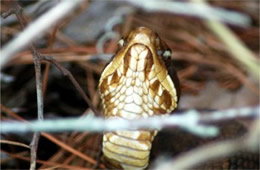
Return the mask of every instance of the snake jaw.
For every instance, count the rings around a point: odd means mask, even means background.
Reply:
[[[167,114],[177,107],[177,94],[173,81],[168,74],[162,55],[167,48],[164,42],[160,40],[157,34],[145,27],[140,27],[130,33],[122,45],[123,45],[102,73],[99,84],[99,88],[104,108],[104,116],[108,119],[113,118],[134,120],[141,117],[146,118],[158,114]],[[103,139],[103,151],[105,156],[113,164],[120,164],[121,167],[128,168],[138,167],[142,169],[148,165],[150,150],[150,146],[157,131],[129,131],[125,130],[113,132],[112,137],[110,133],[105,133]],[[144,147],[140,150],[136,148],[136,143],[145,141]],[[147,156],[140,159],[137,154]],[[157,54],[158,49],[162,51],[161,55]],[[114,140],[116,137],[117,141]]]

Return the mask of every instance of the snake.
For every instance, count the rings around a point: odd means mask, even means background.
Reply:
[[[103,71],[100,78],[98,87],[102,102],[103,108],[103,114],[106,119],[121,119],[133,121],[140,118],[147,118],[153,116],[167,116],[177,108],[180,97],[180,83],[176,71],[172,65],[171,58],[172,52],[165,42],[161,39],[157,33],[146,27],[138,27],[132,31],[124,38],[120,39],[118,43],[119,47],[116,53]],[[176,155],[181,150],[187,150],[201,143],[207,143],[203,140],[199,140],[192,136],[184,132],[179,132],[163,138],[159,133],[157,140],[154,140],[160,130],[119,130],[111,132],[104,132],[102,142],[103,160],[108,168],[119,169],[145,169],[149,168],[150,159],[154,157],[154,153],[160,153],[164,151],[175,151]],[[233,157],[219,163],[210,163],[209,165],[197,168],[195,169],[233,169],[242,163],[248,165],[252,164],[251,169],[255,164],[259,169],[259,164],[257,161],[260,155],[254,155],[246,154],[246,156],[240,156],[240,158]],[[229,136],[227,129],[233,130],[237,128],[224,128],[227,132],[227,136]],[[158,143],[158,140],[160,144],[152,148],[152,144]]]
[[[178,104],[180,94],[179,85],[179,81],[176,73],[173,68],[167,62],[171,56],[171,51],[164,41],[160,38],[158,34],[150,29],[145,27],[138,27],[131,32],[124,38],[119,41],[119,49],[109,63],[102,72],[99,82],[99,90],[102,101],[105,119],[124,119],[133,121],[140,118],[147,118],[151,116],[158,115],[166,116],[176,108]],[[157,130],[150,131],[146,130],[119,130],[117,131],[104,133],[103,138],[103,150],[104,158],[108,164],[115,168],[132,169],[144,169],[148,166],[152,142],[157,133]]]

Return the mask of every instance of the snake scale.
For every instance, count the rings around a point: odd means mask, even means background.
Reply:
[[[121,119],[134,120],[140,118],[146,118],[155,115],[159,115],[166,116],[176,108],[180,97],[180,90],[179,81],[176,73],[168,61],[172,53],[165,42],[161,40],[157,33],[145,27],[139,27],[134,30],[125,38],[119,41],[120,48],[112,59],[103,71],[99,83],[99,91],[101,96],[104,112],[105,119]],[[103,138],[103,148],[104,160],[108,167],[123,169],[143,169],[147,168],[149,164],[150,154],[152,147],[152,143],[158,131],[136,130],[119,130],[117,131],[104,133]]]

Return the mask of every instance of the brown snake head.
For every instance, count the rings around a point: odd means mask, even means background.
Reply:
[[[142,117],[146,118],[150,116],[161,114],[167,114],[174,110],[177,106],[178,98],[179,95],[175,85],[174,81],[169,74],[165,63],[165,59],[171,56],[171,52],[165,43],[161,40],[157,34],[148,28],[140,27],[130,33],[126,38],[119,41],[121,47],[115,55],[110,63],[106,67],[102,73],[99,83],[99,89],[103,105],[105,118],[122,119],[132,120]],[[108,162],[115,167],[127,169],[144,169],[148,165],[151,146],[154,136],[156,135],[156,131],[125,131],[118,131],[105,133],[103,137],[103,153]]]

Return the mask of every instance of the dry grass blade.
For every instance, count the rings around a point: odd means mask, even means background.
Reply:
[[[0,143],[14,145],[24,147],[30,149],[30,146],[27,145],[19,142],[17,142],[6,140],[2,140],[1,138]]]
[[[0,67],[1,68],[9,61],[11,60],[15,53],[19,51],[26,46],[32,42],[37,36],[38,38],[40,34],[41,36],[45,30],[49,28],[66,15],[68,15],[70,11],[71,11],[83,0],[78,0],[70,1],[64,0],[66,1],[61,1],[61,3],[42,16],[36,21],[26,28],[19,36],[9,43],[1,50]]]
[[[225,141],[218,142],[206,145],[193,150],[182,155],[171,161],[166,162],[161,164],[155,168],[156,170],[165,169],[188,169],[194,166],[207,161],[212,160],[212,159],[221,157],[226,156],[241,150],[250,150],[255,151],[258,149],[259,141],[260,129],[259,122],[260,124],[260,119],[255,121],[254,126],[253,126],[248,134],[238,139],[236,139]]]
[[[36,162],[42,164],[50,166],[52,166],[60,168],[73,169],[85,170],[89,170],[91,169],[77,166],[73,166],[62,164],[57,163],[53,162],[40,160],[36,160]],[[11,157],[27,161],[30,161],[30,158],[22,156],[15,154],[9,153],[5,151],[1,150],[1,152],[5,153],[11,156]]]
[[[227,47],[227,48],[235,59],[239,61],[242,65],[244,65],[255,78],[255,79],[259,79],[259,74],[260,64],[255,55],[249,50],[243,44],[228,28],[219,22],[217,21],[207,21],[206,23],[211,30],[222,40]]]
[[[69,152],[70,152],[85,160],[94,165],[96,165],[96,161],[93,159],[84,154],[83,153],[76,150],[63,142],[51,135],[47,133],[41,133],[41,135],[45,137],[54,143],[58,145]],[[28,122],[22,118],[9,109],[3,105],[1,103],[1,108],[3,112],[5,112],[9,115],[13,117],[18,120],[25,122]],[[102,164],[99,166],[102,168],[105,166]]]

